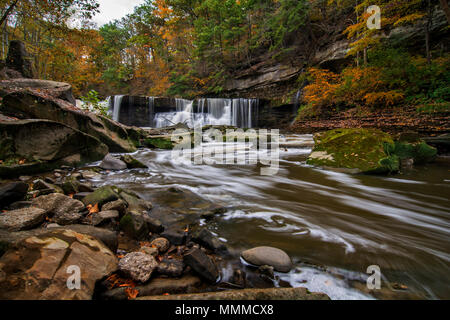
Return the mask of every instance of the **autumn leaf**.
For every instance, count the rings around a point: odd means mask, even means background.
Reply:
[[[134,299],[138,296],[139,292],[138,290],[130,287],[125,289],[125,292],[127,296],[128,300],[130,300]]]

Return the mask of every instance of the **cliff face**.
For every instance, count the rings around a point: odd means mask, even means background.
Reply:
[[[353,58],[348,56],[351,42],[343,35],[346,25],[342,22],[335,25],[331,23],[326,26],[307,26],[288,50],[289,54],[277,56],[278,52],[272,52],[268,50],[255,58],[243,68],[234,73],[234,77],[226,82],[224,95],[248,97],[257,97],[271,100],[273,105],[295,103],[297,91],[301,88],[301,83],[296,83],[299,76],[310,66],[319,66],[336,71],[351,63]],[[425,36],[424,29],[425,19],[412,25],[399,27],[379,35],[383,38],[405,47],[414,52],[425,53]],[[445,51],[449,50],[450,39],[449,34],[445,29],[447,22],[446,17],[443,11],[439,10],[435,12],[431,31],[433,48]],[[342,17],[338,21],[348,21],[348,17]]]

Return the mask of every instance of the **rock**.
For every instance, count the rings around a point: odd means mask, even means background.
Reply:
[[[16,210],[21,209],[28,208],[32,205],[32,201],[19,201],[11,204],[6,208],[9,210]]]
[[[73,199],[75,199],[81,201],[86,197],[92,193],[90,192],[80,192],[78,193],[77,193],[73,195]]]
[[[127,204],[122,200],[120,199],[115,201],[109,202],[107,203],[102,206],[102,210],[106,211],[113,210],[118,211],[121,217],[126,214]]]
[[[91,215],[83,219],[83,223],[90,225],[97,226],[104,225],[102,224],[113,222],[120,217],[118,211],[111,210],[109,211],[103,211],[98,213],[94,213]]]
[[[10,44],[6,60],[6,67],[10,69],[14,70],[21,74],[23,78],[33,78],[33,72],[32,59],[26,51],[25,46],[23,42],[18,40],[10,41]]]
[[[0,108],[0,112],[7,116],[14,117],[21,119],[45,119],[57,122],[65,125],[97,139],[107,146],[110,152],[135,152],[139,137],[139,132],[132,128],[124,126],[105,117],[76,108],[71,103],[40,93],[36,90],[21,90],[9,94],[4,97]]]
[[[204,228],[202,228],[193,234],[192,241],[196,242],[202,246],[215,252],[225,252],[228,250],[227,249],[224,243],[223,243],[208,230]]]
[[[287,273],[292,269],[292,262],[289,256],[283,251],[279,249],[271,247],[258,247],[242,252],[242,258],[247,262],[253,265],[257,266],[261,266],[265,265],[272,266],[277,271]]]
[[[315,146],[307,161],[308,164],[329,168],[342,168],[354,170],[354,173],[360,172],[365,173],[380,173],[397,172],[399,169],[399,160],[397,156],[391,155],[388,151],[388,146],[392,146],[395,143],[390,135],[376,129],[337,129],[321,133],[315,135]]]
[[[170,242],[165,238],[157,238],[151,242],[151,246],[152,246],[158,249],[159,253],[164,253],[168,251],[170,247]]]
[[[6,229],[12,231],[19,231],[31,229],[41,224],[44,220],[46,215],[46,211],[41,209],[35,208],[26,208],[6,212],[0,214],[0,229]]]
[[[120,230],[122,231],[132,239],[139,240],[143,238],[148,234],[148,230],[146,222],[143,214],[132,212],[130,212],[121,218],[120,223]]]
[[[122,170],[127,169],[127,164],[124,162],[114,157],[110,154],[107,154],[103,160],[100,165],[101,168],[107,170]]]
[[[434,161],[437,156],[437,149],[428,145],[428,144],[421,140],[419,140],[414,142],[396,141],[393,147],[391,147],[389,151],[397,156],[401,161],[405,160],[412,159],[414,164],[423,164]]]
[[[117,260],[113,253],[104,245],[92,237],[69,230],[55,230],[41,235],[28,238],[18,243],[15,248],[8,251],[0,258],[0,299],[13,300],[87,300],[92,298],[97,281],[109,275],[117,270]],[[70,290],[67,285],[70,276],[74,274],[74,267],[79,269],[81,278],[79,290]]]
[[[89,162],[96,161],[103,158],[108,151],[107,146],[95,138],[62,124],[45,120],[22,120],[18,121],[0,122],[0,144],[2,147],[0,150],[0,160],[4,161],[0,166],[0,177],[11,177],[26,174],[32,174],[51,170],[59,167],[63,164],[74,166]]]
[[[120,196],[119,195],[119,190],[117,187],[111,186],[105,186],[100,188],[99,188],[92,193],[85,197],[82,201],[86,206],[90,204],[91,205],[99,204],[99,208],[103,208],[103,204],[114,201],[119,200]]]
[[[128,210],[140,213],[146,213],[153,208],[151,203],[145,200],[141,199],[135,194],[130,191],[122,190],[120,192],[120,197],[126,202],[128,206]]]
[[[14,80],[0,81],[0,89],[10,93],[19,90],[25,90],[38,91],[46,94],[54,98],[64,100],[68,102],[73,105],[75,105],[76,101],[73,95],[71,85],[67,83],[51,81],[47,80],[35,79],[12,79]]]
[[[93,171],[85,171],[81,173],[83,179],[89,180],[90,179],[95,179],[101,177],[101,174],[98,173]]]
[[[112,252],[116,252],[118,245],[118,237],[117,232],[110,231],[108,230],[85,225],[73,225],[61,227],[57,224],[53,226],[58,230],[70,230],[74,231],[78,233],[85,234],[93,237],[99,240],[107,246]],[[19,242],[27,238],[35,236],[39,236],[48,232],[48,229],[44,229],[35,229],[27,231],[13,232],[5,231],[0,229],[0,247],[8,248],[14,246]]]
[[[169,243],[171,243],[178,246],[184,244],[186,240],[186,234],[172,230],[167,230],[162,233],[161,232],[161,237],[165,238],[171,242]]]
[[[66,178],[62,186],[62,188],[65,194],[75,194],[81,191],[80,188],[81,183],[75,178],[71,176]],[[89,191],[87,192],[92,192],[93,190]]]
[[[81,219],[82,215],[80,212],[85,209],[84,204],[80,201],[76,200],[64,195],[55,193],[45,196],[41,196],[33,200],[33,206],[39,208],[44,209],[49,216],[52,217],[53,221],[61,225],[65,225],[74,224]]]
[[[448,134],[445,134],[433,137],[427,137],[423,139],[426,143],[438,149],[440,155],[441,154],[445,154],[450,153],[450,133],[446,133]]]
[[[149,247],[142,247],[139,251],[149,255],[156,257],[159,253],[158,249],[157,248]]]
[[[64,191],[62,189],[55,185],[50,183],[48,183],[40,179],[33,181],[33,190],[40,190],[38,191],[46,190],[50,190],[50,193],[64,193]]]
[[[120,157],[120,160],[126,163],[128,169],[143,168],[149,168],[141,162],[129,155],[124,155]]]
[[[14,183],[10,183],[0,186],[0,208],[3,208],[15,202],[20,201],[25,199],[28,191],[29,185],[23,182],[12,182]]]
[[[270,279],[274,279],[275,277],[274,272],[274,268],[273,266],[263,265],[258,268],[258,272],[262,275],[269,277]]]
[[[282,288],[260,289],[253,289],[235,290],[216,292],[211,292],[195,294],[189,294],[158,296],[146,296],[140,295],[139,300],[184,300],[188,301],[197,300],[216,300],[227,301],[234,300],[247,301],[256,300],[260,301],[283,300],[288,300],[292,301],[297,300],[331,300],[328,296],[322,293],[315,293],[309,292],[306,288],[301,287],[297,288]]]
[[[170,259],[165,259],[158,265],[157,270],[160,274],[165,275],[172,277],[178,277],[182,275],[184,270],[184,264],[182,260]]]
[[[204,252],[196,248],[192,248],[189,252],[184,255],[183,259],[185,264],[193,269],[197,274],[205,279],[211,283],[216,283],[219,276],[219,272],[216,265],[214,263]]]
[[[147,227],[149,232],[159,234],[163,232],[164,230],[164,228],[162,224],[158,219],[152,218],[147,215],[144,215],[145,223],[146,221]]]
[[[127,276],[136,281],[142,282],[143,283],[147,282],[158,265],[154,257],[141,252],[134,252],[128,254],[123,258],[119,261],[119,270]]]
[[[161,295],[168,293],[169,295],[183,293],[198,292],[200,285],[201,287],[202,281],[198,277],[191,275],[186,275],[181,278],[174,279],[165,277],[156,277],[152,279],[146,284],[135,288],[138,292],[138,296]],[[105,291],[107,292],[102,293],[101,298],[108,300],[126,300],[127,296],[125,290],[127,288],[116,288],[116,289]]]

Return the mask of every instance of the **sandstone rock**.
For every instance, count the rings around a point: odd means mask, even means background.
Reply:
[[[0,122],[0,144],[2,147],[0,151],[0,159],[4,161],[0,166],[0,177],[18,176],[25,174],[32,174],[50,170],[57,168],[64,164],[75,166],[88,162],[101,160],[108,151],[107,146],[95,138],[62,124],[45,120],[21,120],[15,121]]]
[[[19,231],[31,229],[41,224],[44,220],[46,215],[46,211],[41,209],[35,208],[25,208],[23,209],[14,210],[12,211],[8,211],[4,213],[0,213],[0,229],[6,229],[12,231]]]
[[[10,183],[0,186],[0,208],[3,208],[15,202],[19,201],[24,200],[27,194],[29,186],[26,183],[22,182],[13,182],[15,183]]]
[[[18,201],[11,204],[6,208],[9,210],[16,210],[30,207],[31,205],[32,207],[32,201]]]
[[[122,170],[127,169],[127,164],[124,162],[114,157],[110,154],[107,154],[101,163],[100,166],[102,169],[109,170]]]
[[[28,238],[18,243],[15,248],[8,251],[0,258],[0,299],[15,300],[86,300],[91,299],[97,281],[109,275],[117,270],[117,260],[113,253],[104,245],[94,238],[68,230],[56,230],[41,235]],[[67,285],[70,276],[74,274],[74,270],[79,270],[81,278],[80,285],[80,290],[70,290]]]
[[[165,238],[157,238],[151,242],[151,245],[157,248],[160,253],[165,253],[170,247],[170,242]]]
[[[80,212],[85,208],[84,204],[80,201],[76,200],[64,195],[55,193],[45,196],[38,197],[33,200],[33,206],[39,208],[44,209],[48,215],[52,217],[53,221],[61,225],[65,225],[74,224],[81,219],[82,215]]]
[[[292,262],[289,256],[283,251],[279,249],[271,247],[258,247],[242,252],[242,258],[249,263],[256,266],[261,266],[266,265],[274,267],[275,270],[281,272],[289,272],[292,268]]]
[[[183,259],[185,264],[193,269],[197,274],[205,279],[211,283],[216,283],[219,276],[219,272],[215,264],[204,252],[196,248],[192,248],[189,252],[185,254]]]
[[[136,281],[144,283],[148,281],[158,264],[153,256],[140,252],[134,252],[128,254],[120,260],[119,265],[119,270],[129,277]]]

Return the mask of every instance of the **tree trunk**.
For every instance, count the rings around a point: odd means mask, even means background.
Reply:
[[[431,65],[431,32],[432,24],[433,8],[431,4],[431,0],[428,0],[428,11],[426,27],[425,28],[426,52],[427,61],[428,65]]]
[[[440,0],[440,3],[442,8],[445,13],[447,18],[448,24],[450,24],[450,8],[448,2],[448,0]]]

